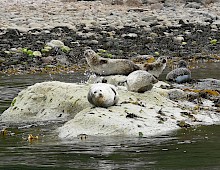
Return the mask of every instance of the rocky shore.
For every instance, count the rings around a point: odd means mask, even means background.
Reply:
[[[118,58],[131,58],[140,55],[154,55],[152,56],[165,55],[173,59],[181,57],[187,59],[192,62],[198,59],[207,60],[218,62],[220,51],[219,44],[220,30],[220,21],[219,16],[220,2],[216,1],[199,1],[195,2],[183,1],[143,1],[143,3],[138,3],[138,1],[123,1],[124,4],[120,5],[119,1],[79,1],[62,1],[58,0],[40,1],[28,1],[24,0],[16,1],[7,1],[1,0],[2,7],[0,10],[1,15],[0,24],[0,73],[14,74],[21,73],[52,72],[84,70],[86,65],[83,55],[85,47],[90,47],[105,57]],[[48,43],[52,40],[60,40],[66,48],[58,47],[48,47]]]
[[[120,1],[66,1],[62,0],[36,1],[21,0],[17,1],[10,1],[0,0],[2,7],[0,11],[1,15],[0,22],[0,73],[12,74],[41,73],[51,73],[87,70],[87,65],[83,53],[87,47],[91,48],[101,56],[109,58],[124,58],[133,59],[139,56],[168,56],[169,61],[175,61],[181,58],[186,60],[190,63],[201,61],[220,62],[219,36],[220,20],[219,16],[220,2],[203,0],[194,2],[189,1],[155,0],[138,1],[134,0]],[[149,91],[142,93],[131,92],[125,87],[116,84],[119,95],[119,101],[118,105],[105,108],[91,106],[87,99],[88,90],[91,82],[81,84],[57,82],[48,82],[38,83],[23,90],[13,100],[10,107],[0,116],[0,121],[13,123],[47,121],[51,120],[60,121],[68,121],[57,130],[60,138],[70,139],[89,135],[94,136],[125,136],[146,137],[182,128],[187,128],[193,126],[219,124],[220,120],[219,113],[219,101],[220,81],[215,79],[204,79],[182,85],[178,84],[170,85],[160,81]],[[114,78],[110,77],[114,84]]]
[[[182,128],[196,127],[202,125],[219,125],[220,121],[219,108],[219,95],[218,91],[220,87],[220,81],[212,79],[196,84],[199,86],[180,89],[175,88],[169,89],[165,89],[170,86],[163,82],[159,82],[154,85],[153,89],[143,93],[139,93],[128,91],[124,86],[117,86],[117,90],[119,95],[119,101],[117,105],[105,108],[92,106],[87,99],[87,95],[91,84],[80,84],[59,82],[57,81],[38,83],[23,90],[13,100],[10,107],[0,116],[0,121],[10,123],[33,123],[50,121],[67,122],[57,129],[60,138],[65,139],[72,139],[85,136],[120,136],[125,137],[129,136],[136,137],[148,137],[167,133]],[[206,84],[210,85],[210,90],[199,89]]]

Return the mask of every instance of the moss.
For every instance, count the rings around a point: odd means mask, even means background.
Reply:
[[[143,133],[141,132],[139,132],[139,137],[142,138],[143,137]]]
[[[11,103],[11,106],[14,106],[16,102],[16,98],[15,97]]]
[[[22,48],[21,52],[22,50],[22,54],[23,53],[31,57],[35,56],[33,55],[33,51],[26,48]]]
[[[158,56],[161,54],[158,52],[154,52],[155,55]]]
[[[64,53],[69,53],[71,49],[67,46],[62,46],[61,49]]]

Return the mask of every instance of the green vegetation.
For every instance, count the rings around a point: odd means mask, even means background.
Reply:
[[[211,41],[210,39],[210,43],[213,45],[216,45],[217,43],[217,39],[213,39]]]
[[[14,106],[16,102],[16,98],[14,98],[11,104],[11,106]]]
[[[101,49],[97,50],[99,51],[97,54],[103,57],[109,58],[113,58],[113,55],[112,54],[107,52],[107,50]]]
[[[71,49],[67,46],[62,46],[61,49],[64,53],[69,53],[69,52]]]
[[[21,48],[23,49],[21,51],[25,54],[31,57],[35,56],[33,55],[33,51],[29,49],[25,48]]]

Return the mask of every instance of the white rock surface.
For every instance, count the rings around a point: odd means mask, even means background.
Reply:
[[[52,82],[37,83],[20,92],[16,98],[13,101],[10,107],[1,115],[0,120],[4,121],[21,122],[37,121],[58,120],[64,120],[68,118],[66,117],[72,118],[79,112],[85,108],[91,106],[87,100],[87,95],[89,86],[81,85],[70,83],[66,83],[54,81]]]
[[[86,84],[65,83],[55,81],[49,82],[38,83],[20,92],[11,105],[0,117],[0,121],[7,122],[14,122],[18,123],[25,122],[32,122],[54,120],[70,120],[57,130],[59,137],[65,139],[71,139],[76,137],[81,134],[100,136],[151,136],[169,132],[170,131],[178,129],[178,122],[183,121],[191,125],[214,124],[220,124],[220,116],[216,111],[212,102],[204,100],[200,106],[187,101],[179,101],[175,102],[167,98],[168,96],[169,90],[160,88],[157,86],[165,84],[160,82],[151,90],[144,93],[140,93],[130,92],[122,88],[118,88],[119,97],[119,101],[117,105],[106,108],[94,107],[88,102],[87,95],[90,85]]]

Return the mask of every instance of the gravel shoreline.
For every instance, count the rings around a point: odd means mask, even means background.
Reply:
[[[220,21],[219,17],[220,2],[205,4],[191,2],[189,3],[164,3],[144,4],[140,6],[116,5],[107,4],[100,1],[93,1],[63,2],[58,0],[40,1],[15,0],[9,2],[1,0],[2,7],[0,11],[1,16],[0,21],[0,72],[10,74],[27,72],[31,73],[49,71],[67,71],[85,69],[85,61],[82,54],[86,47],[90,47],[96,51],[102,49],[101,54],[108,57],[125,58],[131,58],[140,55],[151,55],[155,56],[162,55],[166,55],[173,59],[177,57],[188,59],[202,59],[214,61],[219,61],[220,51],[219,44],[220,30]],[[57,47],[49,50],[49,52],[43,53],[45,45],[52,40],[59,40],[70,49],[66,50]],[[31,54],[35,51],[41,51],[40,57]],[[30,49],[30,53],[25,52]]]

